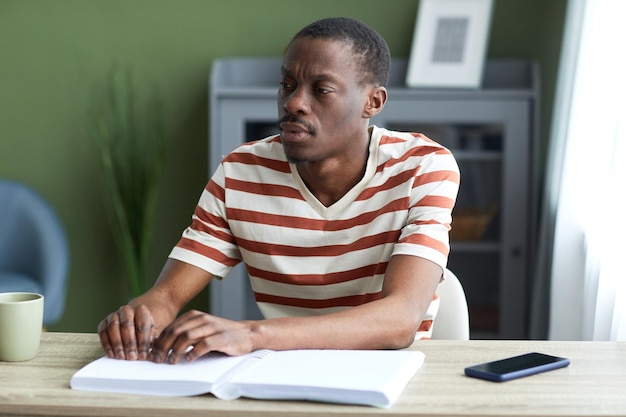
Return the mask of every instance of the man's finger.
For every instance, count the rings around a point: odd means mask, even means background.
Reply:
[[[111,359],[115,358],[115,353],[111,343],[109,339],[107,328],[107,318],[101,321],[98,325],[97,330],[100,340],[102,346],[106,356]]]
[[[118,310],[119,320],[119,326],[122,342],[124,354],[124,358],[130,360],[136,360],[138,357],[135,324],[134,317],[135,319],[134,309],[129,306],[123,306]]]
[[[117,312],[110,314],[103,322],[104,332],[106,335],[100,337],[105,337],[109,343],[109,348],[112,352],[112,358],[125,359],[124,349],[120,332],[119,324],[120,320]]]
[[[197,341],[199,337],[209,335],[210,329],[205,321],[211,317],[205,313],[194,311],[189,311],[177,319],[163,330],[159,336],[154,342],[148,359],[155,362],[160,363],[167,361],[171,363],[176,363],[182,354]],[[195,330],[203,327],[204,334]]]
[[[150,311],[146,305],[140,305],[135,312],[135,323],[136,341],[138,353],[138,359],[143,361],[147,359],[154,334],[155,326],[153,318]]]

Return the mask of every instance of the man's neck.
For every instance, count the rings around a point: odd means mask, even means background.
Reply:
[[[303,181],[311,193],[327,208],[338,201],[360,182],[364,175],[366,170],[369,153],[369,135],[367,140],[359,153],[352,155],[348,158],[334,158],[322,161],[310,161],[297,163],[296,166]]]

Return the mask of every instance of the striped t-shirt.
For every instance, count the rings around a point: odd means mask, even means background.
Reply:
[[[266,318],[292,316],[318,315],[337,311],[379,299],[386,268],[392,255],[401,254],[426,258],[445,268],[449,251],[448,231],[459,184],[458,166],[448,150],[421,134],[394,132],[372,126],[368,161],[363,179],[337,202],[328,207],[320,203],[304,184],[294,165],[287,161],[278,135],[242,145],[225,157],[201,195],[192,220],[170,257],[197,266],[217,277],[225,277],[234,265],[241,261],[245,263],[258,306]],[[430,324],[438,304],[436,296],[420,330],[427,337],[430,333]]]

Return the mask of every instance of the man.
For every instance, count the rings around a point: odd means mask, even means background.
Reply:
[[[292,39],[284,55],[278,98],[280,135],[245,144],[226,157],[203,192],[189,227],[173,250],[153,288],[105,318],[97,328],[107,357],[177,363],[183,356],[190,361],[212,350],[238,356],[260,348],[280,350],[302,348],[375,349],[403,348],[411,344],[420,330],[428,334],[431,317],[426,316],[443,273],[449,249],[448,232],[459,182],[458,168],[450,152],[422,135],[387,131],[370,125],[368,120],[382,111],[386,101],[390,55],[385,41],[372,29],[350,18],[325,18],[304,28]],[[181,309],[215,277],[223,277],[241,260],[245,263],[264,320],[235,322],[193,310],[176,318]]]

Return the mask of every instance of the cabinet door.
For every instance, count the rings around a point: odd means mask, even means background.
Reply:
[[[278,116],[276,98],[249,98],[227,97],[218,99],[212,103],[210,134],[209,142],[210,146],[210,171],[208,175],[212,175],[224,156],[230,152],[239,145],[245,142],[260,139],[273,133],[277,133]]]
[[[524,338],[526,333],[527,301],[530,176],[529,168],[530,146],[530,104],[524,100],[396,99],[391,98],[381,115],[371,122],[395,130],[422,132],[450,149],[457,159],[461,172],[461,184],[453,218],[449,267],[463,283],[470,307],[471,338]]]

